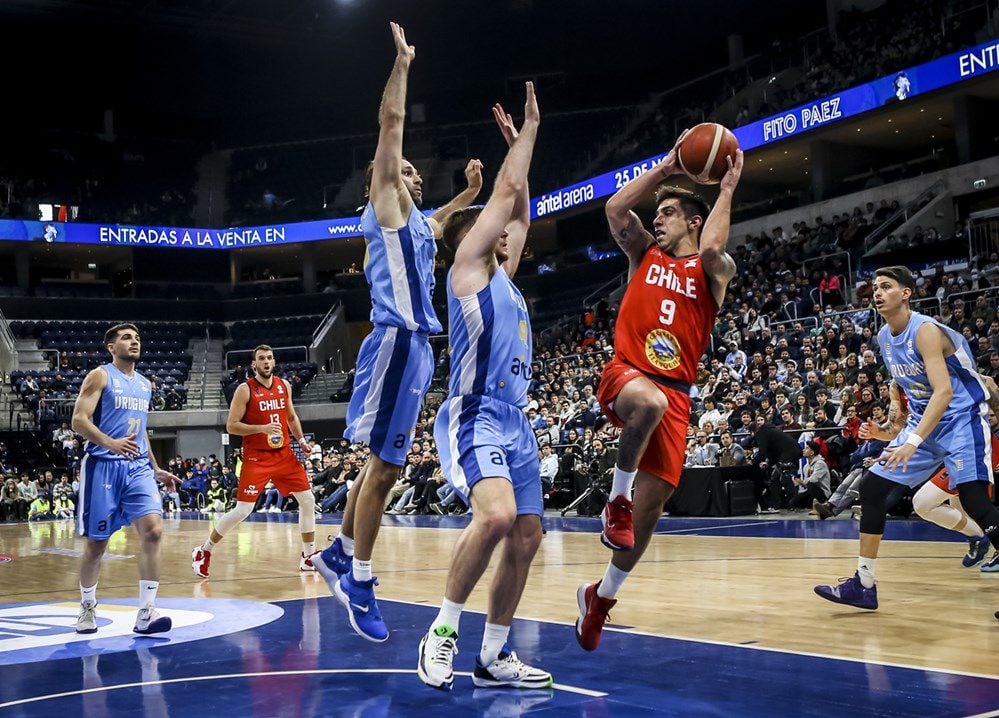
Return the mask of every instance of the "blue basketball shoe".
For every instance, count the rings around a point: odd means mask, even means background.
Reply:
[[[990,546],[990,539],[986,536],[970,539],[968,550],[962,561],[962,565],[967,568],[974,567],[986,559]]]
[[[373,587],[378,584],[376,577],[366,581],[355,581],[352,571],[344,574],[333,586],[334,594],[340,602],[347,610],[349,620],[352,627],[361,637],[373,642],[384,642],[388,637],[388,630],[381,616],[374,594]]]
[[[858,572],[853,577],[845,580],[837,586],[822,585],[814,587],[814,592],[819,596],[830,601],[869,610],[875,610],[878,606],[876,585],[870,588],[863,587]]]
[[[342,548],[342,540],[338,537],[332,544],[322,551],[313,554],[309,557],[316,570],[324,579],[330,591],[335,594],[334,586],[342,575],[349,573],[352,565],[352,557],[346,555]]]
[[[991,559],[980,566],[980,571],[990,573],[999,573],[999,550],[997,550]]]

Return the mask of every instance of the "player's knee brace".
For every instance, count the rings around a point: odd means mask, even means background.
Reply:
[[[300,529],[302,533],[309,533],[315,531],[315,498],[311,491],[302,491],[291,494],[298,500],[300,514],[299,519]]]
[[[245,519],[252,513],[254,506],[254,502],[247,502],[239,501],[233,509],[218,519],[215,528],[216,532],[223,536]]]
[[[965,511],[982,529],[990,538],[995,538],[999,530],[999,512],[993,504],[988,494],[989,484],[983,481],[971,481],[962,483],[957,486],[961,503]]]
[[[942,504],[947,495],[943,491],[939,489],[931,482],[927,482],[912,498],[913,509],[922,519],[930,520],[929,515],[932,510]],[[940,494],[944,494],[944,498],[941,498]]]
[[[886,522],[886,513],[887,497],[889,493],[897,484],[868,471],[863,480],[860,490],[860,501],[862,509],[860,528],[860,533],[879,535],[883,534]]]

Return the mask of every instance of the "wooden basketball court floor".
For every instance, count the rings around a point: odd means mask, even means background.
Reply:
[[[960,716],[999,715],[999,576],[961,567],[965,545],[959,536],[919,521],[890,521],[878,566],[881,608],[866,612],[821,601],[811,588],[854,573],[857,523],[847,520],[821,522],[797,518],[664,519],[645,557],[622,590],[599,650],[586,654],[574,640],[577,585],[599,579],[610,553],[599,544],[597,519],[544,519],[548,531],[534,565],[510,639],[520,656],[553,672],[557,686],[548,692],[474,689],[469,676],[481,636],[488,574],[470,600],[462,620],[454,690],[448,694],[428,689],[415,676],[417,646],[441,599],[451,549],[464,517],[385,517],[374,562],[382,611],[392,635],[384,644],[372,644],[351,633],[344,612],[318,575],[299,575],[297,514],[256,514],[214,549],[211,579],[198,580],[190,570],[190,550],[205,539],[211,520],[191,513],[165,518],[159,609],[175,618],[175,630],[161,638],[131,635],[137,593],[136,538],[131,528],[112,536],[98,589],[100,629],[93,637],[73,633],[78,601],[77,558],[83,545],[70,522],[0,525],[0,552],[14,557],[0,566],[0,715],[308,716],[509,715],[881,715]],[[325,516],[316,529],[320,545],[338,528]]]

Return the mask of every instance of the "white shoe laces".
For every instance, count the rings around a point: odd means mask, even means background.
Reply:
[[[445,638],[438,638],[434,647],[434,653],[431,659],[431,662],[439,665],[450,666],[450,660],[453,655],[458,653],[455,640],[452,636]]]

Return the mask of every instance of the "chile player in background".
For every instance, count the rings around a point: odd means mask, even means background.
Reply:
[[[308,557],[314,552],[315,520],[315,500],[304,468],[290,447],[290,436],[294,435],[304,453],[308,455],[312,449],[303,436],[303,431],[293,405],[290,384],[284,379],[274,376],[275,360],[271,346],[261,345],[253,350],[252,366],[254,375],[238,386],[231,402],[226,428],[229,433],[243,437],[242,448],[243,461],[238,485],[236,506],[218,520],[205,543],[192,551],[192,567],[196,576],[208,578],[212,549],[224,536],[251,514],[261,491],[269,480],[283,496],[293,495],[299,503],[299,524],[302,537],[302,552],[298,568],[303,571],[315,571]]]
[[[630,260],[629,282],[615,326],[615,357],[603,370],[598,397],[602,408],[614,425],[622,427],[611,495],[603,513],[602,542],[615,552],[600,583],[580,586],[576,596],[581,614],[577,622],[577,639],[585,650],[595,650],[615,595],[644,552],[670,495],[678,484],[685,455],[685,439],[690,417],[690,385],[694,381],[697,364],[704,352],[729,283],[736,273],[736,263],[727,252],[732,197],[743,167],[743,153],[738,150],[720,184],[720,193],[712,211],[701,197],[681,188],[661,186],[656,193],[657,209],[651,234],[632,209],[664,179],[679,173],[676,151],[686,132],[660,164],[620,189],[606,204],[606,213],[614,238]],[[635,484],[634,504],[628,499]]]
[[[149,381],[134,370],[141,353],[141,342],[138,330],[133,324],[117,324],[106,332],[103,342],[113,361],[91,371],[85,378],[73,409],[72,428],[86,440],[86,454],[80,469],[78,533],[87,539],[80,570],[81,608],[76,627],[77,633],[89,634],[97,632],[96,592],[102,559],[109,537],[120,528],[135,523],[141,542],[139,565],[140,606],[134,631],[143,635],[169,631],[173,624],[169,617],[159,616],[154,607],[160,572],[160,540],[162,532],[162,507],[157,481],[164,482],[170,491],[179,481],[175,476],[159,468],[150,450],[146,426],[152,388]]]

